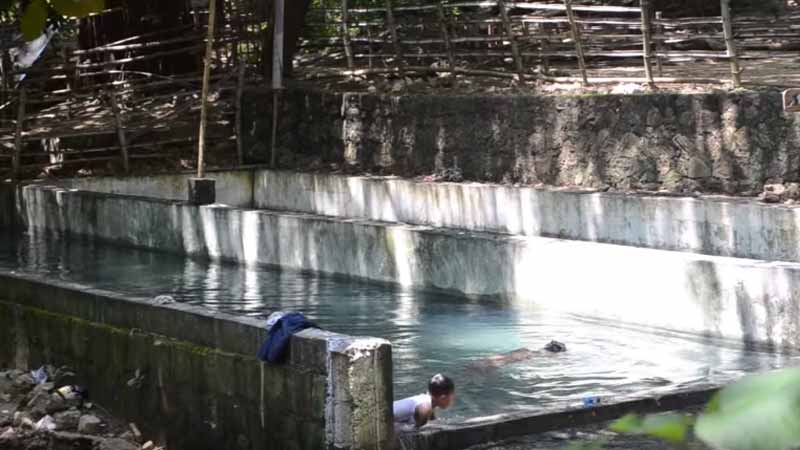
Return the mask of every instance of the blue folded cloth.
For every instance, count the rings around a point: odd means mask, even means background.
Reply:
[[[276,313],[271,315],[267,323],[268,334],[267,339],[262,345],[257,355],[260,360],[272,363],[280,363],[285,359],[291,336],[303,330],[310,328],[318,328],[314,323],[307,320],[303,314],[299,313]]]

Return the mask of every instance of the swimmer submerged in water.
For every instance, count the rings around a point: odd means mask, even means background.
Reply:
[[[496,369],[507,365],[529,360],[547,353],[555,354],[567,351],[566,345],[557,341],[550,341],[543,349],[537,350],[533,350],[526,348],[522,348],[503,354],[483,359],[470,364],[470,368],[482,370]]]

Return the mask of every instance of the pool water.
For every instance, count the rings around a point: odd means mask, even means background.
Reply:
[[[731,381],[747,373],[795,364],[793,357],[717,345],[711,341],[665,334],[647,333],[536,308],[536,305],[510,305],[475,301],[443,294],[408,291],[389,287],[299,273],[200,261],[150,251],[43,236],[0,234],[0,268],[40,274],[117,292],[145,296],[172,295],[176,300],[245,315],[260,316],[275,310],[299,310],[326,329],[347,334],[382,337],[393,343],[395,394],[397,398],[424,392],[428,378],[440,372],[453,377],[457,385],[457,402],[452,409],[439,415],[443,421],[457,422],[504,413],[579,404],[584,395],[596,395],[612,401]],[[472,366],[478,359],[524,347],[538,349],[553,339],[566,343],[567,353],[543,356],[494,370],[477,370]]]

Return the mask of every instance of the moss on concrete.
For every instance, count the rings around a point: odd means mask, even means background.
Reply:
[[[236,354],[135,329],[124,328],[85,320],[68,315],[0,300],[0,339],[12,345],[0,346],[0,367],[13,362],[23,345],[29,349],[28,366],[48,363],[78,367],[84,378],[78,381],[89,388],[92,398],[109,407],[117,414],[136,423],[150,434],[166,440],[172,448],[215,449],[281,449],[302,443],[297,450],[316,449],[325,437],[325,422],[313,412],[315,408],[324,409],[324,405],[300,405],[298,400],[312,401],[311,393],[325,388],[313,385],[325,381],[323,377],[313,377],[283,366],[262,366],[253,355]],[[265,382],[265,403],[261,405],[260,379],[262,369]],[[291,420],[295,433],[281,425]],[[260,421],[263,410],[265,421],[263,429]]]

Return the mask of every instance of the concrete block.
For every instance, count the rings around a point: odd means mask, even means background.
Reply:
[[[16,185],[13,184],[0,182],[0,229],[6,228],[10,229],[15,227],[17,214],[16,213]]]
[[[215,180],[208,178],[190,178],[188,181],[188,202],[193,205],[207,205],[214,204],[216,200]]]
[[[331,339],[340,339],[344,337],[343,335],[319,329],[307,329],[293,336],[290,342],[290,354],[289,358],[290,364],[299,368],[311,371],[318,374],[327,374],[327,365],[328,341]]]

